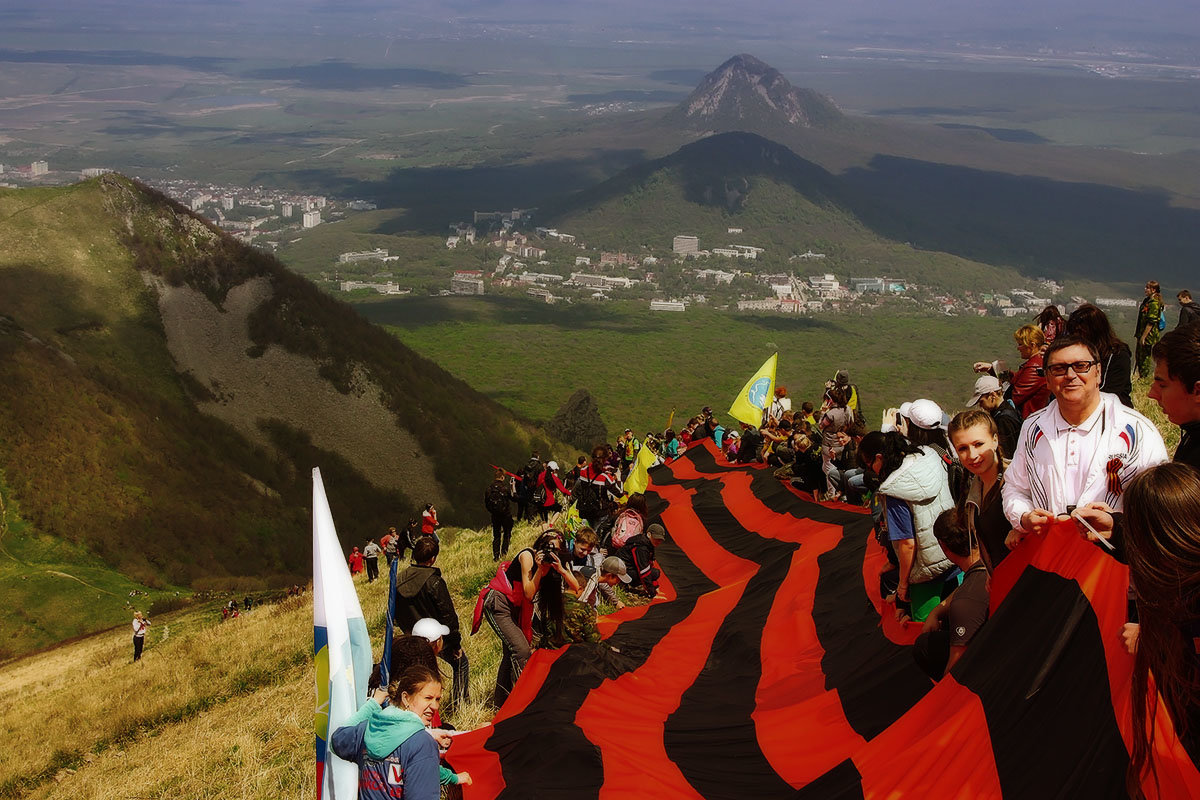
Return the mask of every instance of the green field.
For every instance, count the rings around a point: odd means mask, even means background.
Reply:
[[[848,369],[862,396],[869,423],[877,426],[881,410],[921,396],[932,398],[949,410],[958,409],[970,395],[975,377],[970,368],[974,360],[1017,359],[1010,334],[1024,321],[993,318],[922,316],[894,312],[873,316],[823,314],[812,317],[740,315],[699,308],[682,313],[649,312],[644,306],[622,303],[550,306],[520,299],[485,296],[477,298],[411,298],[359,305],[359,310],[370,319],[386,326],[406,344],[486,394],[531,419],[548,420],[576,388],[585,387],[594,395],[611,436],[628,426],[640,432],[664,427],[673,407],[678,421],[708,404],[723,412],[756,368],[775,351],[780,353],[778,383],[787,387],[796,404],[807,399],[819,404],[824,382],[839,368]]]

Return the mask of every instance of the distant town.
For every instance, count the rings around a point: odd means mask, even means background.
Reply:
[[[1039,278],[1005,292],[965,291],[953,296],[942,289],[883,274],[850,276],[826,254],[809,249],[787,255],[787,271],[755,271],[743,267],[762,260],[768,249],[738,240],[750,234],[740,226],[727,228],[727,241],[704,248],[699,237],[682,231],[660,246],[645,245],[638,254],[592,248],[575,234],[533,225],[536,209],[515,209],[507,211],[474,211],[471,220],[449,223],[444,244],[448,251],[475,251],[471,268],[451,268],[440,290],[424,284],[419,291],[446,295],[521,294],[545,303],[600,302],[612,299],[644,300],[651,311],[686,312],[691,306],[709,306],[742,312],[797,314],[871,309],[887,303],[945,315],[1029,317],[1054,302],[1068,310],[1089,301],[1106,308],[1136,308],[1139,301],[1133,298],[1064,296],[1064,287],[1053,279]],[[188,207],[244,243],[272,251],[311,228],[377,207],[370,201],[294,193],[262,187],[229,187],[188,180],[139,180]],[[383,248],[341,253],[318,282],[350,299],[376,294],[397,296],[413,293],[414,286],[404,284],[401,257]],[[0,187],[67,183],[112,172],[102,167],[55,174],[45,160],[22,166],[0,165]]]

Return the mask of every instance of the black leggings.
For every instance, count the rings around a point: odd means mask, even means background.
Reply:
[[[133,636],[134,656],[133,660],[136,662],[140,659],[144,645],[144,636]]]

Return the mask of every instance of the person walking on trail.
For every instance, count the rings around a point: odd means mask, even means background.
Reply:
[[[498,561],[502,555],[507,555],[514,523],[511,506],[513,495],[511,481],[502,469],[496,469],[494,479],[485,492],[484,501],[486,508],[490,514],[493,534],[492,548],[494,561]]]
[[[1149,377],[1153,375],[1153,366],[1152,351],[1166,326],[1163,302],[1159,282],[1151,280],[1145,284],[1145,296],[1139,307],[1135,335],[1136,341],[1135,364],[1139,377]]]
[[[361,573],[363,569],[364,558],[358,547],[354,545],[352,552],[348,558],[348,563],[350,574],[353,577]]]
[[[377,579],[379,574],[378,561],[379,556],[382,552],[382,548],[371,538],[366,545],[363,551],[363,560],[366,570],[368,583],[372,582]]]
[[[146,631],[151,623],[149,619],[145,618],[140,611],[135,611],[132,623],[134,652],[133,661],[136,662],[140,660],[144,645]]]

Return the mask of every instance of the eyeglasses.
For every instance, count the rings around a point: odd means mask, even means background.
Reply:
[[[1056,377],[1064,377],[1069,370],[1080,376],[1084,375],[1091,371],[1093,367],[1100,363],[1099,361],[1078,361],[1080,362],[1062,363],[1055,363],[1038,370],[1040,376],[1050,375]]]

